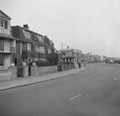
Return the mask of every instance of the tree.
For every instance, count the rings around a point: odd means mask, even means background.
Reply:
[[[53,52],[47,55],[47,60],[53,64],[53,65],[57,65],[58,59],[58,54]]]

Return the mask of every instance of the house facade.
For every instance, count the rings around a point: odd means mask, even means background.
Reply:
[[[12,37],[11,30],[10,22],[11,18],[4,13],[4,12],[0,10],[0,68],[4,68],[6,69],[10,67],[13,62],[12,58],[12,54],[15,53],[16,53],[16,41],[14,37]]]
[[[88,53],[83,55],[85,56],[87,62],[90,63],[97,63],[102,61],[103,60],[102,56],[98,55],[90,54],[92,53]]]
[[[73,63],[75,67],[77,67],[79,62],[81,62],[81,58],[82,52],[81,50],[71,49],[63,49],[65,50],[60,50],[58,51],[59,57],[59,61],[63,62],[64,63]]]
[[[18,65],[20,66],[24,61],[27,65],[28,64],[33,61],[46,61],[47,54],[49,54],[54,51],[54,45],[52,41],[46,36],[44,36],[40,34],[30,30],[28,26],[29,25],[24,25],[23,27],[17,26],[12,26],[12,35],[16,38],[17,38],[16,42],[17,46],[16,54],[14,58],[17,59],[17,67]]]

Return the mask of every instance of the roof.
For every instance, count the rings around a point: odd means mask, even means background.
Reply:
[[[4,15],[5,17],[6,18],[10,20],[11,20],[11,18],[1,10],[0,9],[0,13]]]
[[[28,29],[25,29],[24,27],[20,27],[26,31],[30,32],[43,37],[44,36],[40,34]]]
[[[80,50],[75,49],[71,48],[71,50],[69,47],[68,49],[58,50],[58,52],[63,52],[74,51],[74,52],[77,51],[78,53],[78,51],[82,53],[82,51]]]
[[[20,26],[12,26],[12,33],[13,37],[14,37],[18,40],[24,42],[32,43],[32,40],[26,39],[23,34]]]
[[[17,26],[12,26],[12,35],[15,37],[20,39],[21,41],[26,42],[27,42],[39,45],[46,46],[47,48],[51,48],[52,49],[55,47],[51,46],[50,45],[49,39],[45,37],[42,35],[30,30],[23,28],[25,27]],[[24,34],[23,30],[24,30],[31,33],[31,39],[27,39]],[[43,37],[44,41],[43,43],[39,41],[38,37],[36,36],[38,35],[42,37]]]

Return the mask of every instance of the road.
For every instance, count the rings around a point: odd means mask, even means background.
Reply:
[[[45,82],[17,88],[7,90],[3,91],[0,91],[0,116],[120,116],[120,65],[108,64],[89,64],[87,70],[86,70],[79,73],[63,77],[58,79]]]

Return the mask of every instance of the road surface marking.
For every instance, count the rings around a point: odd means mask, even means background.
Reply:
[[[81,94],[77,94],[79,95],[74,96],[68,99],[71,100],[75,99],[81,96],[83,95]]]

